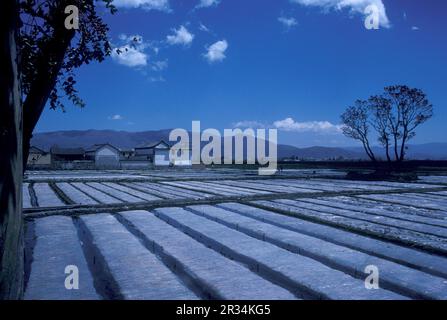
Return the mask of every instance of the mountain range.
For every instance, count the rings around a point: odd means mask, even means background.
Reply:
[[[107,130],[78,130],[35,133],[30,144],[47,151],[54,145],[61,147],[80,147],[87,148],[95,144],[109,143],[119,148],[128,149],[154,142],[162,140],[169,142],[169,137],[170,129],[139,132],[134,132]],[[289,145],[278,144],[278,159],[295,157],[299,159],[313,159],[318,160],[339,158],[350,159],[366,159],[365,153],[361,147],[333,147],[317,146],[304,148],[300,148]],[[437,160],[447,160],[447,143],[429,143],[427,144],[410,145],[407,154],[407,158],[424,160],[428,159]],[[374,147],[374,151],[379,157],[384,157],[384,152],[382,148],[378,147]]]

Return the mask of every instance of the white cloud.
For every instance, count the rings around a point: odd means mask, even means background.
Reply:
[[[342,125],[335,125],[328,121],[318,121],[296,122],[293,118],[289,117],[282,120],[275,121],[270,124],[264,123],[260,121],[254,120],[249,120],[241,121],[231,124],[235,128],[253,128],[251,129],[263,128],[267,129],[272,127],[281,131],[294,132],[303,132],[326,133],[330,133],[330,134],[342,132]]]
[[[112,59],[118,63],[130,67],[141,67],[147,65],[148,55],[143,52],[141,48],[135,47],[128,45],[123,46],[119,47],[112,51]]]
[[[114,0],[113,3],[116,7],[131,8],[141,8],[145,10],[153,10],[166,11],[166,12],[170,11],[169,2],[168,0]]]
[[[164,77],[160,76],[156,77],[150,77],[149,80],[151,82],[166,82],[166,79]]]
[[[120,34],[118,37],[121,43],[119,46],[115,47],[112,53],[112,59],[119,64],[124,65],[130,67],[143,67],[147,65],[149,57],[145,51],[148,47],[150,45],[143,41],[143,37],[139,35],[132,35]]]
[[[167,68],[168,66],[168,61],[166,60],[162,60],[164,61],[155,61],[152,65],[152,70],[157,71],[161,71]]]
[[[412,26],[412,28],[410,28],[414,31],[416,31],[420,30],[420,28],[416,26]]]
[[[298,23],[296,19],[292,17],[289,18],[282,16],[278,18],[278,21],[282,24],[288,29],[289,29],[297,25]]]
[[[186,46],[191,44],[195,36],[191,33],[182,25],[177,29],[173,29],[174,34],[172,35],[168,35],[166,39],[169,44],[174,45],[182,45]]]
[[[157,56],[160,51],[160,48],[156,46],[153,46],[152,49]]]
[[[384,5],[382,0],[289,0],[292,2],[300,4],[306,6],[314,6],[321,7],[326,10],[331,10],[329,9],[338,10],[349,9],[351,12],[360,14],[365,15],[365,9],[370,5],[375,5],[379,12],[379,16],[380,20],[379,22],[382,27],[389,28],[391,25],[386,13],[386,9]]]
[[[143,40],[143,38],[141,35],[135,34],[131,35],[121,34],[118,37],[119,41],[120,39],[122,43],[130,44],[133,46],[137,46],[141,47],[144,46],[144,48],[148,46]]]
[[[250,120],[246,121],[240,121],[235,123],[234,122],[232,126],[235,128],[249,128],[253,129],[262,128],[266,128],[267,126],[267,125],[259,121],[254,120]]]
[[[157,55],[159,50],[157,45],[159,43],[152,41],[145,41],[141,35],[132,35],[120,34],[118,37],[119,41],[118,45],[114,46],[111,56],[114,61],[119,64],[136,69],[138,71],[144,76],[152,82],[162,82],[166,81],[163,77],[158,74],[168,68],[168,60],[160,57],[156,60],[150,60],[148,52],[153,56]]]
[[[297,122],[292,118],[290,117],[283,120],[275,121],[272,125],[279,130],[294,132],[308,132],[333,133],[337,133],[341,132],[342,126],[340,125],[335,125],[328,121],[315,121],[301,122]]]
[[[220,0],[200,0],[199,5],[198,3],[197,8],[203,8],[207,7],[216,6],[220,3]]]
[[[218,41],[211,45],[207,48],[207,52],[203,56],[211,63],[215,62],[219,62],[225,59],[226,58],[225,51],[227,50],[228,46],[228,42],[225,40],[220,40],[222,41]]]
[[[199,23],[199,30],[203,31],[204,32],[210,32],[210,29],[203,24],[201,23]]]
[[[116,115],[109,116],[108,119],[111,120],[123,120],[124,118],[124,117],[118,114],[114,114]]]

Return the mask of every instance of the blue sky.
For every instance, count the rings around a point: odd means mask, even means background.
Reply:
[[[447,2],[443,0],[186,0],[114,0],[119,10],[115,16],[103,15],[110,27],[110,38],[116,48],[129,48],[124,54],[112,56],[102,63],[83,66],[78,72],[78,88],[87,105],[84,109],[69,106],[66,113],[46,109],[37,127],[38,132],[60,130],[107,129],[137,131],[173,128],[191,128],[191,120],[200,120],[203,128],[225,129],[245,125],[278,127],[279,142],[300,146],[324,145],[329,146],[343,146],[356,144],[342,136],[338,129],[339,117],[345,108],[357,99],[380,93],[384,86],[394,84],[405,84],[423,89],[428,95],[435,108],[435,117],[420,129],[413,143],[446,142],[444,125],[447,119]],[[378,6],[381,19],[379,30],[366,30],[364,10],[370,3]],[[136,36],[137,42],[132,48],[128,42]]]

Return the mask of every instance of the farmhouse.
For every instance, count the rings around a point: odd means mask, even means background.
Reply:
[[[50,152],[52,160],[53,161],[67,162],[74,161],[79,161],[84,160],[85,152],[83,148],[70,148],[60,147],[56,145],[52,147],[51,146]]]
[[[28,157],[27,162],[28,165],[34,168],[41,168],[50,167],[51,165],[51,155],[50,153],[43,150],[34,146],[33,145],[30,149]]]
[[[121,160],[128,159],[134,156],[135,154],[135,153],[134,149],[120,149],[120,158]]]
[[[86,149],[80,148],[60,147],[55,145],[51,148],[49,153],[42,150],[36,147],[31,148],[27,164],[31,168],[35,169],[42,168],[66,169],[150,169],[155,167],[186,166],[191,166],[191,149],[188,145],[179,148],[178,145],[175,150],[165,141],[160,141],[151,143],[132,149],[120,149],[109,143],[100,144],[96,144]],[[170,158],[170,155],[174,156],[175,154],[178,156]]]
[[[107,143],[108,144],[98,144],[94,145],[86,150],[85,154],[85,158],[88,160],[94,161],[96,169],[116,169],[120,168],[120,150],[112,145]]]
[[[141,170],[154,168],[153,167],[152,161],[149,160],[147,156],[138,156],[132,155],[134,156],[125,157],[121,157],[120,162],[121,169],[134,170]]]
[[[171,146],[163,140],[158,142],[148,144],[141,147],[135,148],[135,157],[144,157],[148,160],[152,162],[154,166],[167,166],[171,165],[169,157]]]

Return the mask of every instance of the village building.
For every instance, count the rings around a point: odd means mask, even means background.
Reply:
[[[30,167],[35,169],[40,168],[47,168],[51,167],[51,155],[50,153],[43,150],[34,146],[31,146],[28,157],[27,161],[27,165]]]
[[[85,152],[85,156],[86,160],[94,161],[95,165],[95,168],[100,169],[120,169],[120,161],[121,151],[117,148],[110,144],[106,143],[107,144],[96,144],[89,148]]]
[[[85,151],[84,149],[79,147],[77,148],[72,148],[60,147],[56,145],[56,146],[51,147],[50,152],[52,160],[53,161],[67,162],[74,161],[81,161],[85,159]]]
[[[85,150],[79,147],[75,148],[70,148],[56,146],[51,147],[50,151],[51,157],[51,165],[52,169],[72,170],[75,169],[93,169],[93,167],[88,165],[88,161],[85,160]]]
[[[150,143],[141,147],[135,148],[135,158],[145,158],[152,163],[154,167],[161,166],[169,166],[171,165],[169,157],[171,146],[163,140],[155,143]]]
[[[85,151],[83,148],[79,147],[74,148],[60,147],[56,145],[56,146],[51,147],[50,151],[51,157],[51,167],[54,169],[72,170],[73,169],[89,169],[92,168],[87,166],[87,162],[85,160]]]
[[[81,148],[61,147],[55,145],[51,147],[50,152],[46,152],[36,147],[31,147],[27,164],[30,168],[37,169],[46,169],[50,168],[57,169],[119,169],[150,169],[158,167],[171,167],[176,166],[183,167],[192,165],[191,156],[191,148],[187,145],[180,147],[176,146],[176,151],[171,146],[171,145],[162,140],[160,141],[151,143],[132,149],[120,149],[108,143],[100,144],[96,144],[86,149]]]
[[[120,159],[123,160],[129,159],[135,155],[135,150],[133,149],[120,149]]]
[[[134,170],[149,169],[153,168],[153,165],[152,160],[148,159],[148,157],[144,155],[138,155],[140,156],[133,155],[125,158],[121,156],[120,161],[121,169],[130,170]]]

